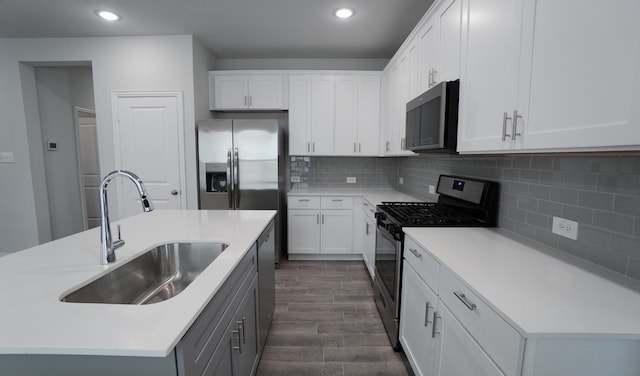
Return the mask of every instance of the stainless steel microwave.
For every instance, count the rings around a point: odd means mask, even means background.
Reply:
[[[406,130],[406,149],[417,152],[444,152],[455,153],[457,144],[458,109],[459,95],[459,80],[453,81],[444,81],[431,88],[414,99],[407,103]]]

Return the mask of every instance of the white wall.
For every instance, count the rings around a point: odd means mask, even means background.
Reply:
[[[35,75],[35,67],[24,64],[20,64],[20,70],[23,93],[23,102],[25,106],[25,116],[27,136],[29,148],[29,161],[30,163],[37,228],[37,234],[39,243],[47,242],[51,240],[51,230],[46,177],[40,119],[37,92],[37,85]],[[3,202],[0,198],[0,206]]]
[[[180,91],[184,92],[185,136],[195,137],[193,39],[191,35],[178,36],[99,38],[0,39],[0,112],[3,116],[0,120],[0,151],[13,151],[16,163],[0,163],[0,252],[14,251],[39,244],[38,232],[27,129],[26,111],[33,111],[24,106],[19,62],[37,63],[44,62],[90,62],[93,68],[95,101],[102,175],[114,169],[113,111],[111,101],[111,93],[115,91]],[[197,208],[195,171],[187,175],[187,208]],[[195,145],[185,145],[185,153],[194,153]]]

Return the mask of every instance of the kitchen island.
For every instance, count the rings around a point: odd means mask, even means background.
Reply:
[[[99,265],[100,242],[99,227],[0,258],[0,295],[2,318],[0,322],[0,376],[13,374],[8,368],[20,373],[20,364],[43,360],[52,365],[68,360],[80,367],[87,363],[98,365],[92,374],[117,374],[118,362],[123,363],[122,374],[139,374],[148,367],[144,374],[160,374],[157,369],[176,368],[176,347],[212,301],[225,290],[225,283],[240,265],[253,263],[254,275],[256,242],[275,216],[276,211],[230,211],[161,210],[138,215],[119,221],[126,244],[116,251],[117,262],[107,265]],[[222,242],[230,244],[184,291],[168,300],[148,305],[71,303],[59,301],[63,296],[118,267],[156,245],[169,242]],[[237,283],[237,287],[250,285],[251,277]]]

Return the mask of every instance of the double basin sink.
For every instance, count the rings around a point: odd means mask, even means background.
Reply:
[[[169,299],[183,291],[191,282],[227,248],[228,244],[219,242],[199,243],[176,242],[158,245],[99,278],[69,293],[62,298],[62,302],[85,303],[131,304],[151,304]]]

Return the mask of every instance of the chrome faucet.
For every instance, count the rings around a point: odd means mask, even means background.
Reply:
[[[142,181],[136,174],[125,170],[114,170],[103,178],[100,184],[99,191],[100,200],[101,228],[101,244],[100,263],[104,265],[116,261],[115,250],[125,244],[124,240],[120,239],[113,241],[110,227],[110,223],[108,211],[107,190],[106,189],[111,180],[117,176],[121,176],[129,178],[134,184],[138,191],[144,212],[149,212],[154,209],[152,203],[150,202]],[[118,233],[120,232],[118,225]]]

